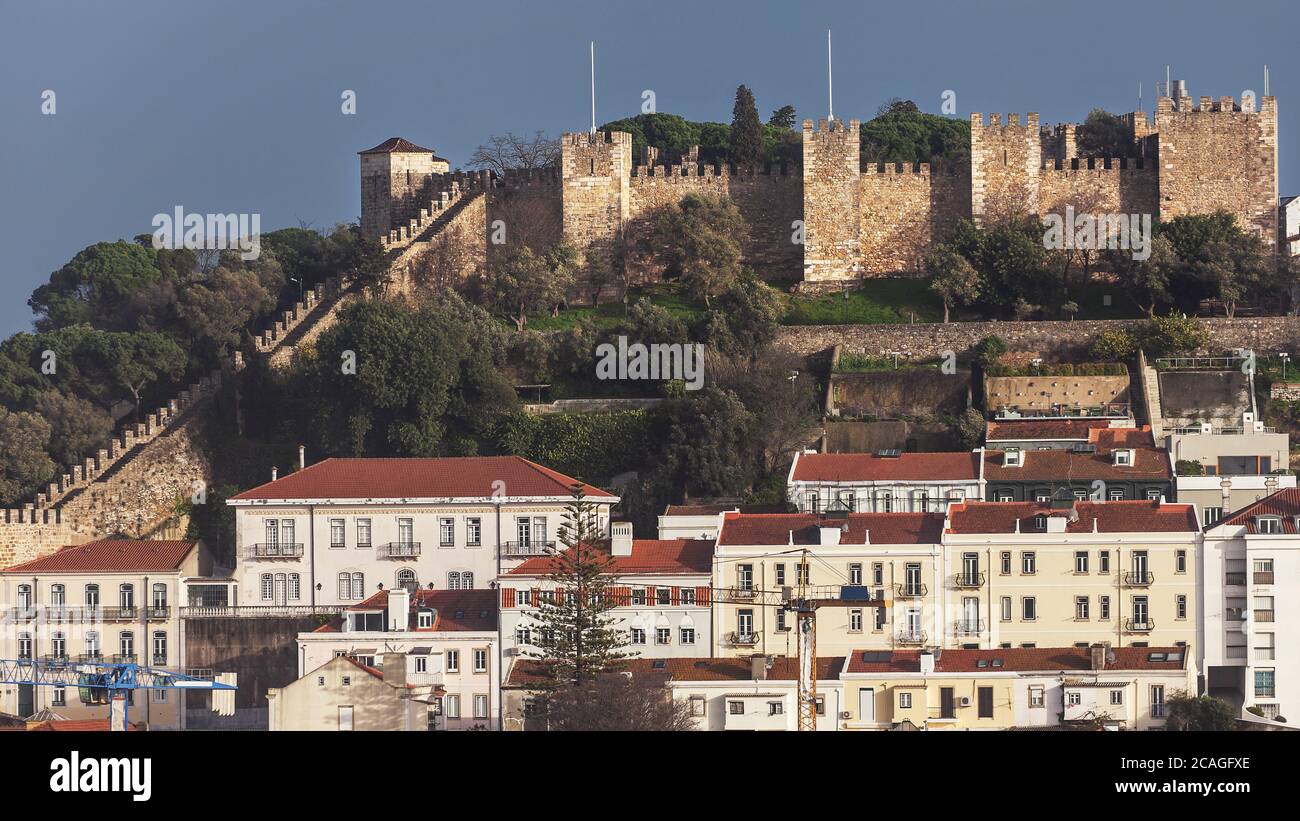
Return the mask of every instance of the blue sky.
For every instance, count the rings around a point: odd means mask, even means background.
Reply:
[[[968,2],[893,3],[839,2],[485,2],[213,2],[28,3],[0,0],[0,272],[0,337],[30,326],[30,291],[87,244],[150,232],[153,215],[181,205],[189,212],[257,212],[264,230],[307,223],[319,228],[359,217],[357,152],[396,134],[433,149],[459,165],[489,133],[585,130],[589,122],[587,43],[597,41],[597,117],[601,122],[638,113],[644,89],[655,91],[659,111],[727,122],[736,85],[749,84],[764,117],[780,105],[795,105],[799,118],[826,116],[824,31],[834,29],[835,106],[838,116],[869,118],[884,99],[899,95],[937,114],[944,90],[956,91],[957,113],[1038,111],[1041,122],[1080,121],[1094,105],[1118,112],[1134,109],[1140,81],[1148,111],[1167,62],[1195,96],[1262,93],[1262,66],[1268,63],[1281,114],[1281,194],[1300,194],[1300,171],[1293,147],[1300,132],[1300,5],[1292,0],[1224,2]],[[357,92],[357,115],[340,113],[343,90]],[[58,113],[41,115],[41,95],[54,90]]]

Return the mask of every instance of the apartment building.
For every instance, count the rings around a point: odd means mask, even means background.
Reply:
[[[981,452],[905,453],[895,450],[887,450],[871,454],[849,453],[797,453],[786,481],[789,500],[799,512],[814,513],[835,511],[888,513],[899,512],[941,512],[953,501],[984,498],[984,482]]]
[[[279,731],[420,731],[438,729],[440,688],[432,681],[436,676],[416,672],[405,665],[406,655],[392,652],[381,667],[371,666],[349,656],[335,656],[287,686],[268,689],[268,730]]]
[[[1134,421],[1130,418],[1115,418],[1093,417],[1078,418],[1040,417],[999,417],[988,421],[985,438],[986,447],[992,450],[1004,451],[1009,449],[1032,450],[1066,450],[1091,443],[1091,430],[1113,428],[1134,428]]]
[[[662,659],[636,659],[625,661],[624,672],[664,685],[674,700],[688,703],[697,730],[793,731],[798,729],[798,659],[757,655],[743,658],[689,657]],[[521,661],[513,667],[505,687],[506,729],[519,730],[545,728],[535,688],[538,680],[533,662]],[[834,731],[840,727],[839,717],[844,708],[840,675],[845,661],[843,657],[817,657],[817,731]]]
[[[1173,471],[1165,451],[1155,445],[1150,426],[1136,428],[1088,428],[1088,441],[1061,448],[986,450],[983,455],[984,500],[1000,502],[1047,501],[1058,497],[1104,501],[1173,499]]]
[[[824,608],[818,612],[818,653],[830,656],[845,654],[860,646],[887,648],[927,645],[941,634],[943,603],[936,591],[945,591],[941,540],[945,516],[937,513],[755,514],[725,514],[713,560],[715,654],[725,656],[798,655],[792,615],[782,605],[802,588],[811,596],[839,599],[846,596],[854,604]]]
[[[42,558],[0,570],[0,596],[11,604],[0,632],[0,657],[10,659],[42,659],[49,663],[72,662],[130,662],[184,673],[184,637],[178,612],[182,597],[182,580],[208,571],[206,553],[197,541],[105,540],[67,547]],[[107,692],[85,690],[86,698],[65,688],[19,684],[0,684],[0,711],[26,717],[45,710],[68,720],[108,719]],[[131,722],[143,722],[153,728],[180,728],[183,708],[179,691],[162,689],[129,693]]]
[[[501,573],[523,560],[555,549],[574,485],[580,485],[593,507],[596,529],[607,534],[610,508],[619,501],[616,496],[519,457],[468,457],[391,459],[327,459],[232,497],[227,503],[235,508],[237,563],[235,577],[239,607],[359,604],[381,588],[483,589]]]
[[[1164,726],[1166,699],[1185,692],[1195,693],[1195,676],[1185,647],[1111,647],[1100,644],[1082,648],[949,649],[897,651],[864,650],[851,653],[840,677],[846,706],[841,728],[849,730],[978,730],[1041,729],[1078,724],[1116,729],[1151,729]]]
[[[1203,635],[1199,637],[1207,691],[1245,709],[1253,707],[1266,718],[1284,717],[1293,721],[1300,715],[1300,662],[1294,650],[1300,645],[1300,598],[1295,594],[1300,583],[1300,490],[1290,487],[1234,513],[1205,529],[1202,566],[1203,590]]]
[[[305,677],[335,656],[346,656],[366,668],[377,670],[392,684],[395,669],[402,673],[402,681],[435,688],[427,696],[430,717],[410,729],[462,730],[480,728],[497,729],[502,661],[499,653],[497,591],[489,589],[467,590],[441,590],[393,588],[381,591],[363,602],[347,607],[342,614],[316,630],[298,634],[299,677]],[[306,688],[288,690],[281,696],[282,714],[288,722],[291,715],[309,715],[328,720],[332,714],[320,705],[298,705],[319,689]]]
[[[943,539],[943,564],[937,569],[948,592],[948,646],[977,649],[1087,646],[1102,641],[1117,647],[1184,646],[1195,643],[1199,613],[1199,526],[1193,506],[1152,501],[1058,502],[970,502],[951,506]]]
[[[1212,421],[1202,421],[1166,430],[1165,441],[1170,460],[1176,470],[1177,501],[1195,504],[1201,513],[1203,525],[1212,525],[1228,513],[1245,507],[1279,490],[1296,487],[1296,477],[1289,472],[1289,436],[1266,427],[1250,412],[1245,412],[1236,425],[1224,426]]]
[[[614,620],[613,628],[626,631],[629,643],[627,650],[643,658],[696,657],[711,652],[714,642],[710,592],[714,542],[710,540],[680,539],[634,540],[631,523],[614,522],[611,540],[595,545],[615,582],[609,590],[615,606],[607,613]],[[532,643],[540,627],[534,616],[540,602],[556,596],[556,585],[550,578],[556,567],[554,556],[532,557],[500,577],[503,638],[506,656],[514,659],[536,649]]]
[[[791,506],[783,503],[774,504],[709,503],[698,504],[667,505],[663,514],[658,517],[658,539],[701,539],[716,540],[721,524],[723,512],[748,513],[780,513],[791,512]]]

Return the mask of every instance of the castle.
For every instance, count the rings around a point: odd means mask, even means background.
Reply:
[[[483,201],[462,220],[469,235],[486,247],[489,226],[510,203],[526,202],[534,213],[552,214],[554,231],[584,252],[603,252],[621,235],[634,236],[652,209],[692,193],[728,195],[751,225],[746,257],[765,277],[801,280],[806,287],[918,270],[927,246],[961,218],[983,223],[1005,213],[1045,215],[1072,205],[1077,212],[1147,214],[1160,220],[1224,209],[1274,250],[1279,242],[1277,99],[1202,98],[1194,102],[1178,85],[1178,96],[1158,98],[1153,128],[1145,111],[1123,115],[1133,147],[1126,158],[1078,159],[1073,123],[1041,128],[1037,115],[970,115],[970,162],[940,166],[906,163],[860,167],[859,121],[802,122],[802,166],[795,169],[716,168],[694,162],[694,153],[681,165],[657,165],[653,148],[635,165],[630,133],[564,134],[559,168],[495,179],[486,173],[449,173],[446,160],[397,137],[361,154],[362,229],[390,249],[418,249],[469,203]]]

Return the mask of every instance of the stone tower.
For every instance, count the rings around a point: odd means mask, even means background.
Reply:
[[[377,240],[387,235],[393,227],[409,219],[417,213],[421,196],[427,194],[434,176],[447,173],[449,169],[448,161],[435,155],[433,151],[419,146],[399,137],[393,137],[369,150],[359,152],[361,177],[361,231],[367,239]]]
[[[632,135],[624,132],[592,133],[567,133],[562,138],[561,169],[563,238],[582,252],[606,253],[626,225],[631,213],[630,179],[632,168]]]
[[[803,164],[804,282],[822,282],[855,278],[861,273],[861,189],[859,120],[829,121],[821,119],[816,130],[811,120],[804,120],[802,144]]]
[[[970,118],[971,188],[972,217],[977,224],[982,224],[985,220],[1018,213],[1037,214],[1039,209],[1042,144],[1037,113],[1029,113],[1023,126],[1017,113],[1008,114],[1005,126],[999,114],[992,114],[987,126],[981,113],[973,113]]]

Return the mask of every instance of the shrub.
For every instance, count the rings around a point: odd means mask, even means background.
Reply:
[[[1138,342],[1135,336],[1126,330],[1119,328],[1108,328],[1095,339],[1089,349],[1090,355],[1096,359],[1106,361],[1124,361],[1135,355],[1138,347]]]
[[[1188,353],[1204,348],[1209,340],[1209,334],[1195,319],[1181,313],[1172,313],[1163,317],[1153,317],[1148,324],[1148,329],[1143,344],[1157,356],[1165,356]]]
[[[982,366],[987,367],[994,365],[1007,351],[1006,343],[999,337],[995,335],[991,335],[982,339],[972,347],[972,353],[974,357]]]

